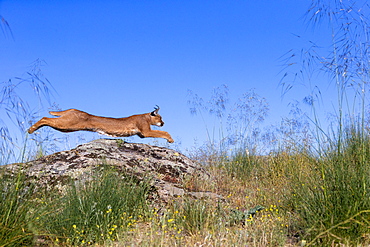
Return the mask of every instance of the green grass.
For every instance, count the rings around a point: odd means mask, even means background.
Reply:
[[[34,187],[26,182],[22,173],[18,174],[18,176],[12,177],[1,174],[0,193],[0,246],[31,246],[35,235],[39,230],[39,220],[40,216],[46,213],[40,208],[36,207],[34,192]]]
[[[170,219],[173,219],[179,229],[189,234],[196,234],[200,232],[208,229],[212,229],[217,226],[217,220],[220,219],[219,214],[220,210],[212,202],[204,200],[200,200],[185,198],[185,199],[177,201],[170,212],[172,212]]]
[[[324,155],[318,156],[307,151],[293,152],[282,151],[264,156],[252,156],[239,151],[235,156],[212,158],[204,166],[211,174],[212,180],[203,183],[196,178],[186,180],[184,186],[219,193],[225,199],[196,199],[188,197],[174,198],[166,204],[153,204],[148,198],[150,187],[146,181],[141,181],[127,174],[119,174],[115,168],[108,165],[98,166],[88,182],[71,181],[63,195],[58,192],[36,193],[31,185],[27,183],[23,176],[7,177],[3,176],[1,184],[0,219],[0,246],[31,246],[40,243],[58,246],[104,245],[161,246],[193,246],[197,244],[220,246],[283,246],[287,244],[294,246],[300,246],[303,240],[307,246],[338,244],[350,245],[366,245],[370,243],[370,201],[369,197],[370,169],[370,140],[367,133],[362,133],[360,128],[348,128],[343,136],[341,149],[335,146],[328,146]]]
[[[259,168],[261,160],[261,156],[259,157],[256,155],[251,155],[247,154],[244,150],[242,150],[233,155],[230,162],[224,162],[225,167],[227,171],[230,175],[243,180],[244,179],[250,176],[251,173]]]
[[[125,231],[129,229],[133,222],[144,220],[148,215],[149,210],[147,198],[150,187],[144,181],[140,181],[134,177],[127,174],[119,174],[114,169],[107,166],[102,171],[94,173],[91,180],[83,184],[77,181],[72,182],[65,195],[57,200],[57,204],[52,203],[48,206],[54,209],[55,213],[42,219],[45,224],[48,236],[52,236],[54,243],[63,242],[67,244],[76,245],[97,243],[102,244],[106,242],[118,240],[120,231]]]
[[[306,233],[308,238],[313,240],[312,244],[318,244],[334,242],[343,243],[343,242],[360,243],[369,234],[370,220],[370,193],[369,189],[370,181],[370,157],[369,153],[370,141],[368,137],[368,133],[362,133],[359,129],[350,128],[346,133],[342,148],[334,147],[329,147],[325,156],[316,160],[311,165],[310,175],[295,181],[293,185],[293,195],[291,198],[295,210],[297,211],[302,222],[302,226],[307,229]]]

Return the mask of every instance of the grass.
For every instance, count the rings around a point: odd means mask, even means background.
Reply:
[[[147,216],[149,211],[147,201],[146,201],[150,187],[143,181],[139,181],[134,177],[127,174],[118,174],[114,169],[109,167],[96,172],[92,176],[92,180],[83,184],[76,182],[72,182],[65,195],[58,200],[49,203],[47,207],[56,211],[40,220],[44,222],[46,228],[47,236],[52,236],[51,239],[55,244],[61,242],[72,245],[79,245],[96,243],[101,244],[112,241],[118,240],[118,232],[124,230],[130,229],[134,222],[144,220]]]
[[[1,174],[0,193],[0,246],[28,246],[32,244],[35,233],[39,231],[38,227],[39,225],[39,216],[44,214],[46,212],[39,208],[35,207],[34,201],[35,197],[32,185],[28,184],[24,178],[23,174],[18,174],[18,176],[12,177]]]
[[[369,152],[370,141],[367,133],[364,135],[356,129],[349,129],[341,152],[338,153],[337,148],[330,148],[322,158],[310,163],[311,169],[310,176],[303,177],[295,183],[293,190],[292,204],[302,220],[302,224],[312,226],[306,234],[315,238],[312,244],[318,244],[324,241],[323,239],[324,235],[339,242],[344,239],[353,243],[361,243],[362,240],[367,238],[370,216],[369,211],[370,207],[369,188],[370,183]]]
[[[2,198],[0,202],[1,214],[1,246],[22,246],[42,243],[57,246],[117,246],[121,245],[136,246],[193,246],[200,245],[223,246],[299,246],[303,243],[307,246],[342,244],[350,246],[357,245],[366,245],[370,243],[370,217],[368,187],[369,182],[370,139],[357,128],[348,128],[339,154],[337,147],[328,146],[324,156],[320,156],[307,152],[277,152],[262,156],[239,152],[232,155],[211,159],[204,165],[214,179],[210,181],[202,181],[198,179],[186,179],[183,186],[214,192],[222,195],[224,199],[195,199],[187,197],[174,198],[165,205],[152,204],[148,199],[150,188],[146,182],[140,181],[126,174],[118,174],[116,170],[108,165],[100,166],[92,176],[92,181],[82,184],[73,180],[63,196],[55,192],[36,193],[21,175],[14,177],[3,177],[1,185]]]

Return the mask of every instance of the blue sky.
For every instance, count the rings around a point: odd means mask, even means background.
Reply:
[[[42,68],[43,74],[52,84],[56,92],[52,100],[62,109],[76,108],[99,116],[122,117],[151,111],[156,104],[161,107],[160,113],[166,123],[162,130],[168,131],[183,149],[191,147],[196,139],[201,142],[206,139],[206,132],[202,121],[199,117],[190,115],[188,89],[206,99],[210,97],[213,89],[223,84],[227,85],[230,91],[230,100],[233,101],[252,88],[269,102],[270,112],[266,122],[275,123],[288,114],[289,110],[288,104],[293,100],[301,100],[307,93],[306,88],[302,87],[282,98],[279,82],[282,77],[283,62],[280,57],[292,49],[299,49],[308,44],[304,40],[325,43],[328,36],[326,28],[314,30],[308,28],[303,19],[311,1],[282,0],[240,1],[96,1],[14,1],[2,0],[0,4],[0,14],[9,22],[14,39],[6,35],[0,35],[0,81],[6,81],[11,78],[23,76],[35,59],[41,59],[47,63]],[[47,108],[41,108],[31,94],[25,96],[34,108],[40,108],[40,117],[47,116]],[[132,141],[142,142],[141,138],[135,137]],[[323,87],[324,93],[330,93],[330,89]],[[305,38],[298,38],[294,35],[299,35]]]

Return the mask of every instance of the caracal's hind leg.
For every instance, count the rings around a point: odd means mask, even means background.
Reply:
[[[42,127],[47,126],[48,126],[62,132],[71,132],[79,130],[78,128],[74,129],[75,128],[68,128],[68,126],[70,126],[71,121],[67,120],[62,117],[58,118],[51,118],[43,117],[42,119],[37,122],[29,128],[28,133],[31,134],[35,131]]]
[[[83,124],[90,115],[86,113],[75,109],[70,109],[65,111],[55,112],[50,112],[50,114],[60,117],[52,118],[44,117],[29,128],[28,133],[32,134],[36,130],[44,126],[48,126],[62,132],[71,132],[81,130],[90,130]]]

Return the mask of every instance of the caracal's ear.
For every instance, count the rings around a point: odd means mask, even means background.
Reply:
[[[154,107],[155,110],[151,112],[151,115],[154,116],[158,115],[158,112],[160,108],[157,104],[155,108]]]

